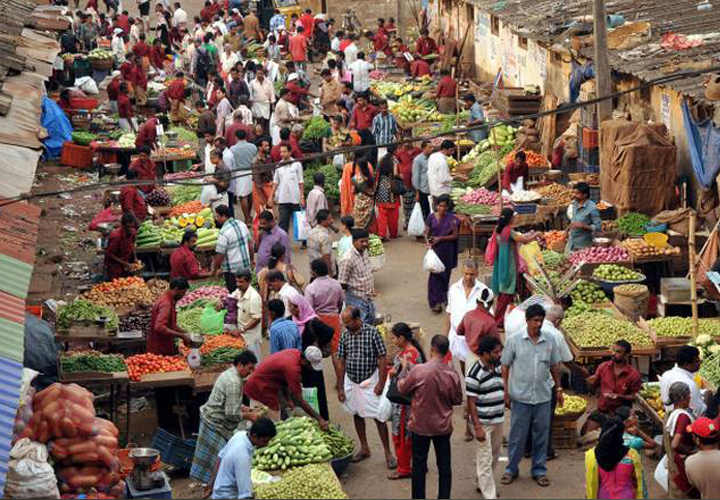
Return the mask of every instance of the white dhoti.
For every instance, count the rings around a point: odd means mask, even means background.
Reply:
[[[255,118],[268,120],[270,117],[270,102],[258,102],[254,101],[252,105],[252,113]]]
[[[457,334],[454,328],[451,327],[448,337],[450,350],[454,358],[462,362],[466,361],[469,350],[465,337]]]
[[[345,402],[342,405],[346,412],[365,418],[372,418],[384,423],[391,418],[391,404],[386,395],[389,385],[387,382],[381,395],[376,395],[374,390],[380,378],[377,369],[370,378],[364,381],[359,384],[352,382],[346,374],[344,381]]]

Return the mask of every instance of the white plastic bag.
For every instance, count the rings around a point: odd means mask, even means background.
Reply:
[[[293,233],[295,241],[303,241],[307,240],[308,235],[309,231],[309,227],[306,218],[306,211],[304,210],[293,212],[293,227],[294,233]]]
[[[99,94],[97,83],[89,76],[85,76],[75,80],[74,85],[76,87],[80,90],[89,95],[95,95]]]
[[[407,233],[411,236],[423,236],[425,229],[425,223],[424,225],[422,210],[419,202],[415,202],[408,224]]]
[[[34,442],[27,438],[23,438],[16,443],[11,450],[4,492],[4,498],[60,498],[53,467],[48,463],[48,452],[46,446],[40,443]]]
[[[345,401],[342,405],[345,410],[352,414],[356,414],[363,418],[372,418],[384,423],[390,419],[392,411],[392,405],[386,396],[389,386],[389,378],[387,379],[382,393],[378,396],[374,391],[380,378],[377,369],[370,378],[358,384],[353,384],[346,375],[344,381]]]
[[[446,267],[431,247],[426,253],[423,260],[423,270],[427,272],[434,273],[443,273]]]
[[[668,483],[668,476],[667,457],[665,454],[656,467],[654,474],[654,479],[661,487],[667,493],[669,488]]]

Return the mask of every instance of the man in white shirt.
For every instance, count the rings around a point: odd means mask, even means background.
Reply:
[[[694,375],[699,369],[701,362],[699,355],[699,350],[693,346],[686,345],[679,348],[676,355],[676,365],[671,369],[665,372],[660,378],[660,386],[661,398],[663,402],[669,401],[668,392],[673,383],[678,382],[683,382],[687,384],[690,389],[691,395],[690,408],[696,417],[702,416],[707,408],[702,395],[694,379]],[[673,411],[673,405],[666,405],[665,408],[667,414]]]
[[[337,31],[331,42],[331,51],[334,53],[340,50],[341,39],[344,37],[344,32],[342,30],[338,31]]]
[[[188,16],[187,12],[182,9],[180,2],[174,3],[175,9],[173,16],[173,21],[174,25],[180,28],[186,25],[187,23]]]
[[[220,205],[228,206],[229,202],[227,188],[228,190],[229,182],[220,175],[216,174],[212,179],[212,183],[204,185],[201,191],[200,200],[201,204],[205,206],[210,206],[213,210]]]
[[[229,296],[237,300],[237,327],[247,345],[249,350],[253,352],[259,362],[262,357],[261,353],[262,327],[261,323],[263,310],[261,297],[257,291],[251,286],[252,278],[252,272],[248,269],[243,269],[236,273],[237,290]]]
[[[249,86],[250,94],[250,99],[252,106],[252,112],[255,118],[266,128],[268,122],[270,117],[271,107],[275,100],[275,94],[272,82],[266,78],[266,72],[265,68],[261,67],[256,69],[256,75],[255,79],[251,81]]]
[[[288,232],[292,215],[295,211],[299,211],[301,206],[305,206],[304,191],[303,170],[301,162],[296,161],[294,162],[285,164],[279,167],[275,170],[273,182],[277,199],[279,214],[279,221],[278,225],[286,232]],[[293,159],[290,145],[282,144],[280,147],[281,159],[284,163]]]
[[[348,67],[353,76],[353,90],[357,93],[363,93],[369,90],[370,84],[370,79],[369,75],[373,68],[373,66],[365,60],[365,56],[364,52],[359,52],[357,55],[357,60]]]
[[[428,180],[430,192],[433,199],[433,207],[438,197],[444,194],[449,194],[451,190],[452,176],[451,178],[447,157],[450,156],[455,148],[454,142],[450,140],[444,140],[440,146],[440,150],[430,155],[428,162]]]
[[[345,62],[348,66],[352,64],[357,60],[357,56],[359,51],[357,44],[355,43],[356,37],[353,33],[349,33],[347,38],[352,42],[344,49],[345,57]]]

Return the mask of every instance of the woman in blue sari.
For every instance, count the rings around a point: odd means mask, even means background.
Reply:
[[[452,270],[457,266],[458,240],[460,221],[452,212],[453,203],[448,194],[437,197],[435,212],[428,215],[426,222],[426,237],[430,246],[435,252],[446,268],[442,273],[430,273],[428,279],[428,302],[431,309],[436,312],[442,312],[447,302],[447,296]]]

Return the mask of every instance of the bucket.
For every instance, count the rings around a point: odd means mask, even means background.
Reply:
[[[633,322],[637,321],[640,316],[644,317],[647,313],[649,297],[649,291],[647,285],[635,284],[617,286],[613,289],[614,297],[614,304],[619,310]]]

